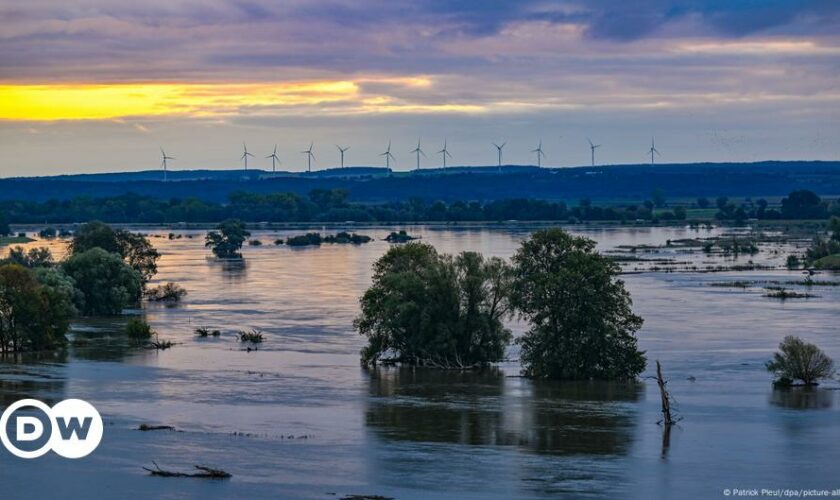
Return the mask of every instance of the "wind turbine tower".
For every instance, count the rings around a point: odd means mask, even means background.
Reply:
[[[279,158],[276,154],[277,150],[277,146],[276,143],[272,154],[268,156],[265,157],[267,158],[271,158],[272,162],[272,172],[275,173],[276,171],[275,164],[280,164]]]
[[[448,168],[447,167],[447,155],[450,159],[452,157],[447,148],[447,142],[445,139],[444,145],[442,150],[438,151],[439,154],[442,154],[443,166],[444,169]]]
[[[247,170],[248,168],[248,157],[254,157],[254,155],[248,152],[245,142],[243,142],[243,153],[240,159],[245,161],[244,162],[244,169]]]
[[[391,152],[390,153],[391,147],[391,141],[389,141],[388,146],[385,152],[381,153],[380,156],[384,156],[386,159],[386,168],[390,168],[390,160],[394,160],[395,162],[395,158]]]
[[[418,138],[418,143],[416,148],[410,152],[416,154],[416,169],[419,170],[420,168],[420,155],[421,155],[426,158],[426,154],[422,151],[420,143],[420,141]]]
[[[350,149],[350,146],[345,147],[343,148],[337,145],[336,146],[340,153],[341,168],[343,169],[344,167],[344,162],[345,152]]]
[[[655,145],[654,138],[652,137],[650,150],[649,151],[651,158],[651,165],[654,165],[654,154],[661,156],[659,152],[655,147]]]
[[[506,142],[504,142],[500,145],[499,145],[494,142],[493,141],[493,145],[496,147],[498,155],[498,170],[500,174],[501,172],[502,158],[502,151],[504,147],[506,144]]]
[[[303,151],[301,151],[301,154],[306,154],[307,156],[307,166],[308,164],[307,172],[311,172],[311,163],[312,159],[316,159],[315,158],[313,151],[314,142],[311,142],[310,146],[307,150]]]
[[[167,180],[167,161],[170,160],[174,160],[175,158],[176,157],[167,156],[162,147],[160,149],[162,157],[162,165],[164,174],[163,181],[166,182]]]
[[[591,154],[591,164],[594,168],[595,164],[595,150],[600,147],[602,146],[593,144],[591,140],[588,137],[587,140],[590,146]]]
[[[545,155],[542,149],[542,142],[541,139],[537,148],[531,151],[532,153],[536,153],[537,157],[537,161],[538,167],[541,167],[541,159],[545,157]]]

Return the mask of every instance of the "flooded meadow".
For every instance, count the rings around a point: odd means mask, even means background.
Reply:
[[[383,239],[393,229],[404,229],[447,254],[471,249],[489,256],[510,257],[534,227],[514,224],[473,227],[444,226],[368,227],[353,229],[375,239],[364,245],[329,244],[297,248],[272,244],[277,239],[312,231],[332,234],[345,228],[316,225],[302,228],[251,230],[262,245],[245,245],[243,261],[219,261],[204,246],[204,229],[142,229],[162,254],[154,283],[177,282],[189,293],[176,307],[151,302],[135,312],[175,346],[162,352],[133,347],[121,333],[127,317],[81,319],[73,323],[68,348],[61,353],[13,358],[0,362],[0,397],[5,405],[27,396],[50,402],[77,397],[91,402],[106,420],[103,442],[91,456],[71,462],[49,454],[35,463],[0,454],[0,473],[8,488],[28,497],[80,496],[110,498],[145,495],[157,498],[338,498],[352,494],[410,498],[546,498],[550,497],[717,498],[728,488],[840,488],[840,384],[832,380],[812,389],[774,389],[764,365],[785,335],[799,335],[840,361],[840,285],[840,275],[823,272],[811,278],[817,286],[806,286],[802,272],[784,269],[786,255],[807,242],[766,233],[749,248],[750,228],[570,226],[569,231],[597,240],[599,250],[619,260],[636,312],[646,320],[637,338],[648,359],[648,368],[638,383],[538,382],[519,377],[518,347],[510,346],[506,362],[482,371],[447,371],[386,367],[373,370],[360,367],[359,351],[366,341],[352,329],[359,298],[370,283],[372,263],[391,246]],[[661,360],[681,421],[666,434],[660,424],[659,393],[651,376],[655,360]],[[141,467],[154,464],[183,471],[202,464],[227,470],[234,476],[226,481],[150,477]],[[256,349],[245,349],[235,332],[258,328],[266,338]],[[805,293],[810,297],[784,300],[765,296],[778,287]],[[194,332],[199,326],[221,330],[219,337],[197,337]],[[64,242],[57,240],[26,245],[49,246],[60,257]],[[173,426],[174,430],[138,431],[140,424]],[[509,324],[516,337],[526,326],[513,317]]]

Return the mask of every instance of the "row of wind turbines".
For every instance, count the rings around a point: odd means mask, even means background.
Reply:
[[[428,158],[422,148],[419,139],[416,148],[410,151],[416,158],[416,170],[421,169],[421,157]],[[396,158],[391,152],[391,141],[389,141],[386,150],[378,155],[385,158],[385,167],[390,169],[392,161],[396,162]],[[314,142],[311,142],[309,148],[299,153],[306,155],[307,161],[307,172],[311,172],[312,159],[316,159],[314,153]],[[167,180],[168,166],[168,161],[177,159],[168,155],[161,146],[161,163],[164,173],[164,181]],[[447,140],[444,140],[443,148],[436,153],[441,155],[443,168],[447,169],[447,159],[453,158],[447,147]],[[541,167],[542,160],[547,158],[542,148],[542,140],[540,140],[538,146],[529,152],[536,154],[537,166]],[[272,172],[276,172],[276,166],[282,164],[277,154],[277,144],[270,155],[266,156],[265,159],[271,159]],[[492,142],[497,151],[498,159],[497,165],[500,171],[502,166],[503,150],[507,142],[498,143]],[[243,141],[243,151],[240,159],[244,164],[244,169],[248,170],[248,157],[255,158],[255,155],[248,151],[246,143]],[[651,165],[655,163],[655,155],[661,156],[655,145],[655,141],[652,136],[649,150]],[[587,137],[591,155],[591,165],[595,167],[595,151],[603,145],[594,143]],[[335,145],[339,152],[341,168],[345,168],[345,154],[351,147]]]

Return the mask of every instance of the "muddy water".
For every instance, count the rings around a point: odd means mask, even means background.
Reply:
[[[840,386],[830,382],[813,391],[774,391],[763,365],[784,335],[799,334],[840,360],[840,287],[814,287],[815,298],[783,301],[763,297],[763,288],[714,287],[711,283],[740,280],[781,281],[802,279],[801,273],[782,270],[709,273],[687,272],[634,272],[624,276],[636,310],[646,321],[638,337],[650,360],[662,360],[682,421],[667,437],[660,426],[656,384],[644,379],[638,384],[536,383],[518,377],[517,348],[510,349],[511,361],[480,373],[449,373],[391,368],[367,372],[357,362],[363,340],[352,329],[358,298],[369,283],[371,263],[390,247],[382,239],[393,227],[360,230],[378,240],[363,246],[325,245],[319,248],[274,247],[273,240],[303,231],[255,231],[263,246],[246,246],[244,263],[216,262],[203,247],[203,231],[181,231],[171,240],[154,230],[152,240],[162,253],[157,281],[176,281],[190,291],[183,304],[173,308],[152,304],[139,311],[163,337],[179,344],[160,352],[131,349],[118,332],[126,318],[86,320],[74,324],[72,337],[80,340],[63,354],[0,363],[0,395],[3,405],[26,396],[53,402],[73,396],[91,401],[107,420],[103,442],[93,455],[75,462],[49,456],[30,462],[0,452],[3,497],[131,497],[182,498],[249,497],[331,498],[347,494],[466,498],[554,497],[717,498],[725,488],[840,488]],[[508,258],[530,230],[524,227],[451,228],[407,227],[443,252],[475,250]],[[627,246],[662,245],[668,240],[716,236],[722,231],[681,228],[577,228],[573,231],[595,238],[601,251],[627,253]],[[756,256],[724,256],[677,248],[656,249],[644,255],[704,265],[754,262],[781,268],[787,249],[768,243]],[[229,482],[152,478],[140,468],[155,462],[166,468],[187,470],[195,464],[220,467],[234,474]],[[261,329],[267,338],[257,351],[244,351],[234,332],[252,328]],[[182,432],[138,432],[139,423],[170,424]],[[221,338],[198,339],[192,332],[198,325],[221,329]],[[61,242],[49,243],[58,254]],[[513,322],[515,334],[525,327]],[[840,279],[824,274],[816,279]]]

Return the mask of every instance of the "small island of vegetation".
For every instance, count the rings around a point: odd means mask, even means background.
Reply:
[[[521,339],[523,372],[527,377],[568,380],[625,380],[634,378],[645,369],[645,355],[638,350],[635,334],[643,320],[632,313],[630,296],[617,276],[619,268],[612,260],[597,253],[593,240],[573,236],[560,229],[536,231],[520,248],[510,264],[498,258],[486,259],[476,252],[464,252],[456,256],[438,254],[430,245],[413,242],[392,248],[374,264],[373,284],[361,298],[361,313],[354,323],[358,332],[368,338],[368,344],[362,351],[362,362],[367,365],[390,363],[460,369],[477,367],[502,360],[512,334],[501,322],[507,315],[518,314],[529,322],[531,328]]]

